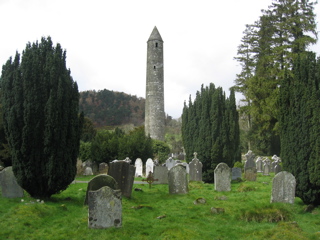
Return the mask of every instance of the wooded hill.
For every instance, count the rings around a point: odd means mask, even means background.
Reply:
[[[79,109],[80,112],[83,111],[85,116],[89,118],[93,123],[95,127],[99,128],[107,126],[111,126],[122,125],[130,123],[136,126],[142,125],[144,121],[145,105],[145,99],[141,97],[134,96],[121,92],[116,92],[105,89],[97,91],[93,90],[80,92]]]

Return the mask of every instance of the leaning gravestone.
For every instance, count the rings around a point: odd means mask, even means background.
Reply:
[[[111,188],[112,189],[119,189],[118,185],[115,179],[112,177],[106,174],[101,174],[91,179],[88,183],[85,200],[84,204],[87,205],[88,203],[88,197],[89,191],[95,191],[105,186],[107,186]]]
[[[146,172],[145,174],[147,177],[150,171],[153,173],[154,163],[152,159],[150,157],[148,160],[147,158],[146,165]]]
[[[192,181],[202,181],[202,168],[203,164],[197,158],[197,153],[194,153],[194,157],[190,163],[189,164],[189,180]]]
[[[176,165],[170,169],[168,175],[169,193],[172,194],[184,194],[188,193],[188,183],[186,169],[184,166],[180,165]]]
[[[115,160],[109,164],[109,175],[113,177],[116,181],[121,191],[123,196],[130,198],[131,196],[134,179],[135,173],[135,167],[127,162],[125,161],[119,161]]]
[[[2,192],[2,196],[6,198],[19,198],[24,196],[24,192],[23,190],[18,184],[15,177],[11,167],[5,167],[0,173],[0,177],[1,181],[0,181]]]
[[[173,157],[168,157],[170,158],[166,160],[166,166],[168,169],[169,170],[176,165],[176,161],[173,159],[171,158]]]
[[[89,210],[88,219],[88,228],[99,228],[122,227],[122,206],[121,191],[113,189],[107,186],[105,186],[96,191],[89,191],[88,196],[88,212]]]
[[[141,159],[139,158],[137,158],[135,162],[136,171],[135,173],[135,177],[142,177],[143,175],[143,163]]]
[[[159,180],[155,183],[162,184],[168,184],[168,171],[167,167],[163,166],[155,166],[154,169],[154,179],[158,179]]]
[[[232,180],[234,180],[241,179],[242,177],[242,169],[240,168],[232,168]]]
[[[291,173],[284,171],[282,171],[275,175],[273,179],[272,190],[271,199],[271,203],[276,202],[290,203],[292,204],[294,203],[296,182],[295,178]]]
[[[219,163],[215,169],[214,172],[214,180],[215,190],[218,191],[231,191],[231,173],[230,169],[226,163]]]

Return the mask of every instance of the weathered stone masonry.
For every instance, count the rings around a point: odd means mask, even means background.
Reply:
[[[164,103],[164,78],[163,55],[163,41],[156,27],[155,26],[147,42],[147,62],[146,85],[146,94],[145,117],[145,127],[146,135],[150,134],[150,138],[164,141],[165,120]]]

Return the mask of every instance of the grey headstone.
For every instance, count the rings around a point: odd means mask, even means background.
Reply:
[[[91,179],[88,183],[87,189],[86,196],[84,204],[87,205],[88,203],[88,195],[89,191],[95,191],[105,186],[107,186],[113,189],[119,189],[118,185],[115,179],[112,177],[106,174],[101,174]]]
[[[142,177],[143,175],[143,163],[141,159],[139,158],[137,158],[135,162],[136,171],[135,173],[135,177]]]
[[[148,160],[147,158],[146,165],[146,172],[145,174],[147,177],[150,171],[153,173],[154,163],[152,159],[150,157]]]
[[[263,175],[269,176],[270,175],[270,171],[271,163],[270,159],[266,158],[263,160]]]
[[[168,169],[169,170],[176,165],[176,161],[173,159],[171,158],[173,157],[168,157],[170,158],[166,160],[166,166]]]
[[[258,172],[260,173],[264,171],[262,171],[263,167],[262,158],[260,157],[258,157],[256,161],[256,165],[257,171]]]
[[[225,163],[219,163],[215,169],[214,172],[214,180],[215,190],[218,191],[231,191],[231,171],[227,164]]]
[[[99,164],[99,173],[102,174],[107,174],[108,172],[108,168],[109,168],[107,163],[103,162]]]
[[[107,186],[105,186],[96,191],[89,191],[88,198],[88,228],[99,228],[122,227],[122,207],[121,190],[115,190]]]
[[[88,176],[93,175],[93,172],[91,167],[86,167],[84,171],[84,174],[82,175]]]
[[[197,158],[193,158],[191,162],[189,164],[189,180],[192,181],[202,181],[202,170],[203,164]]]
[[[168,176],[169,192],[171,194],[184,194],[188,193],[188,183],[186,169],[182,165],[178,165],[173,167],[169,170]]]
[[[127,162],[125,161],[114,161],[110,163],[109,170],[109,175],[113,177],[116,181],[122,193],[122,196],[129,198],[131,197],[132,189],[134,180],[135,172],[135,167]]]
[[[232,180],[234,180],[241,179],[242,177],[242,169],[240,168],[232,168]]]
[[[282,171],[275,175],[273,179],[272,190],[271,199],[271,203],[276,202],[280,202],[289,203],[293,204],[294,202],[295,196],[296,180],[294,176],[290,173],[285,171]]]
[[[24,196],[24,192],[23,190],[18,184],[15,177],[11,167],[5,167],[1,172],[1,180],[0,182],[2,190],[2,196],[6,198],[19,198]]]
[[[247,154],[245,154],[246,159],[244,167],[245,170],[249,168],[250,168],[250,169],[254,167],[255,169],[256,167],[256,165],[254,160],[255,156],[251,150],[249,150]]]
[[[155,166],[154,169],[154,179],[158,179],[159,180],[153,183],[157,184],[168,184],[168,171],[167,167],[163,166]]]

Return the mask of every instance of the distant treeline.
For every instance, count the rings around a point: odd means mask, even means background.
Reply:
[[[105,89],[97,91],[93,90],[80,92],[79,109],[80,112],[83,111],[85,116],[89,118],[93,122],[94,126],[98,128],[108,126],[114,126],[128,124],[134,124],[135,126],[139,126],[143,124],[144,120],[145,108],[145,99],[140,97],[134,96],[121,92],[116,92]]]

